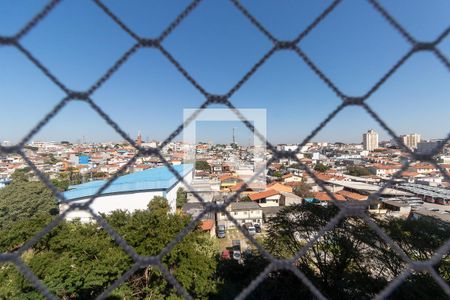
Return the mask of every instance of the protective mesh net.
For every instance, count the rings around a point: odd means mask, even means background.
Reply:
[[[58,87],[65,93],[65,97],[16,145],[7,147],[0,145],[0,154],[18,153],[60,201],[65,201],[64,197],[26,155],[23,150],[26,143],[61,111],[70,101],[84,101],[121,136],[137,150],[137,154],[100,188],[90,200],[82,204],[73,204],[15,252],[0,254],[0,262],[10,262],[16,265],[22,274],[48,299],[56,298],[22,260],[21,255],[59,224],[70,211],[81,209],[88,211],[97,222],[102,226],[119,246],[131,256],[134,261],[133,266],[100,295],[98,299],[104,299],[139,269],[152,265],[160,269],[167,281],[185,298],[192,298],[185,289],[162,263],[162,257],[171,251],[198,223],[205,214],[212,212],[223,212],[270,263],[236,298],[245,299],[273,270],[287,270],[292,272],[311,292],[317,298],[324,299],[325,295],[293,264],[316,242],[342,220],[349,216],[355,216],[364,220],[407,264],[406,268],[380,292],[377,298],[386,298],[414,272],[428,272],[441,288],[450,296],[450,288],[440,275],[433,268],[450,249],[450,240],[436,250],[432,258],[427,261],[413,261],[365,212],[366,208],[408,168],[411,163],[405,163],[401,169],[375,193],[371,194],[367,201],[360,202],[357,206],[337,201],[333,193],[329,191],[310,169],[297,158],[298,151],[307,143],[341,111],[348,106],[358,106],[364,109],[397,143],[411,157],[411,161],[422,161],[429,162],[435,166],[446,180],[450,182],[449,174],[433,159],[450,139],[450,135],[432,152],[425,155],[412,152],[394,132],[372,109],[366,102],[400,67],[416,53],[424,51],[433,53],[446,69],[450,72],[450,60],[436,47],[450,34],[450,27],[446,28],[435,40],[430,42],[417,40],[376,0],[368,0],[372,8],[410,44],[409,49],[364,95],[357,97],[346,95],[310,58],[302,49],[302,40],[314,30],[342,1],[335,0],[303,31],[292,40],[279,40],[237,0],[230,0],[234,7],[274,45],[226,94],[220,95],[210,93],[193,78],[163,45],[165,40],[200,4],[202,0],[195,0],[190,4],[156,37],[142,37],[132,30],[100,0],[92,0],[98,7],[135,41],[134,45],[129,49],[86,91],[75,91],[66,86],[21,43],[22,38],[42,22],[61,1],[52,0],[14,36],[0,36],[0,46],[14,48],[21,53]],[[282,260],[276,258],[264,249],[236,220],[226,209],[238,196],[244,190],[245,186],[238,190],[221,205],[206,202],[190,186],[161,154],[162,149],[183,131],[184,127],[193,122],[201,109],[208,108],[212,104],[222,104],[236,114],[243,123],[259,138],[265,141],[267,147],[273,154],[272,158],[266,163],[266,167],[281,158],[289,158],[297,162],[301,167],[333,200],[340,210],[293,258]],[[179,180],[183,182],[203,205],[204,211],[194,219],[156,256],[145,257],[140,255],[101,217],[92,211],[90,205],[103,192],[140,157],[149,155],[157,156]],[[93,101],[92,97],[95,92],[136,53],[143,48],[153,48],[161,52],[166,59],[205,97],[205,101],[193,115],[177,127],[156,149],[146,149],[137,145],[134,140]],[[342,100],[341,104],[326,117],[300,144],[297,151],[279,151],[257,131],[230,101],[233,95],[237,91],[278,51],[292,51]],[[248,182],[252,181],[264,171],[262,167]]]

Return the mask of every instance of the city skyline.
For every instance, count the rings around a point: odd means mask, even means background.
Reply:
[[[409,49],[408,43],[392,28],[364,1],[345,1],[300,43],[301,48],[320,69],[345,93],[357,96],[366,93]],[[228,1],[206,1],[169,36],[163,44],[174,57],[209,93],[221,95],[230,90],[273,45],[241,16]],[[139,129],[152,139],[163,140],[182,123],[183,109],[199,107],[204,101],[204,97],[175,68],[163,55],[153,50],[141,49],[100,89],[93,95],[93,99],[124,131],[134,135]],[[52,73],[73,90],[84,90],[96,81],[134,42],[124,33],[93,4],[87,1],[73,1],[60,4],[48,18],[24,37],[23,43]],[[293,143],[301,141],[340,104],[340,100],[296,54],[289,52],[276,52],[229,100],[238,108],[267,108],[267,137],[273,143]],[[447,113],[450,109],[450,96],[449,74],[432,53],[416,53],[366,101],[398,135],[417,131],[427,138],[439,139],[448,136]],[[0,75],[0,87],[4,96],[3,111],[9,112],[0,118],[0,139],[18,143],[65,95],[21,54],[13,48],[1,47],[0,63],[4,71]],[[85,102],[71,102],[32,139],[54,140],[87,138],[94,141],[117,140],[121,139]],[[283,39],[291,38],[301,32],[330,2],[299,2],[286,7],[263,2],[258,5],[244,1],[249,10],[264,23],[273,34]],[[408,9],[404,9],[406,2],[381,1],[416,38],[426,41],[435,39],[445,28],[450,15],[450,5],[448,1],[408,3]],[[110,7],[133,29],[146,36],[157,35],[187,3],[166,3],[131,5],[112,2]],[[362,108],[346,107],[317,135],[316,140],[359,142],[362,131],[372,127],[379,132],[381,140],[390,138]],[[18,6],[21,14],[6,14],[0,22],[1,34],[6,36],[15,33],[45,2],[33,1],[30,5]],[[450,55],[450,37],[439,43],[439,48],[446,56]],[[13,3],[1,2],[0,9],[15,12]],[[211,108],[224,108],[215,103]],[[153,18],[144,18],[151,11]],[[56,26],[64,20],[65,27]],[[418,17],[422,20],[418,26]]]

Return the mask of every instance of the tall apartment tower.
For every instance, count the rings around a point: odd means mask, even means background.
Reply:
[[[409,148],[412,149],[416,149],[418,144],[421,140],[421,138],[420,134],[414,133],[413,134],[409,134],[400,136],[400,137],[405,145]]]
[[[372,151],[377,148],[378,148],[378,133],[371,129],[368,132],[363,134],[363,146],[364,150]]]

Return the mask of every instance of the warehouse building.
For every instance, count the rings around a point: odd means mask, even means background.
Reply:
[[[104,190],[100,196],[96,198],[90,206],[95,213],[102,213],[107,214],[117,210],[125,210],[131,212],[146,209],[149,202],[156,196],[161,196],[167,198],[172,212],[176,211],[176,196],[178,188],[184,186],[167,167],[158,167],[118,177],[108,188]],[[69,208],[69,204],[78,203],[86,203],[107,181],[105,180],[98,180],[74,186],[64,193],[66,201],[59,204],[60,214]],[[192,183],[193,165],[189,164],[180,164],[173,167],[179,175],[183,177],[188,184]],[[79,219],[83,222],[89,222],[93,218],[88,212],[79,210],[69,211],[65,218],[69,220]]]

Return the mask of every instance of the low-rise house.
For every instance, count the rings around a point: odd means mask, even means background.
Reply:
[[[387,210],[387,215],[398,217],[406,218],[410,215],[411,211],[411,207],[409,204],[402,201],[390,200],[383,200],[382,203],[383,203],[383,207]]]
[[[367,195],[363,195],[358,193],[352,192],[345,190],[341,190],[336,193],[336,194],[340,195],[346,198],[346,200],[351,201],[363,201],[368,199],[368,197]]]
[[[439,171],[433,164],[427,163],[418,163],[414,165],[413,164],[411,168],[415,170],[416,170],[417,173],[422,174],[426,174]]]
[[[215,236],[216,233],[215,228],[215,215],[213,212],[209,212],[205,214],[201,217],[201,218],[199,226],[201,230],[208,232],[211,236]],[[185,203],[182,208],[183,213],[189,215],[194,219],[196,218],[203,212],[204,208],[202,204],[198,202],[194,203]]]
[[[275,190],[271,189],[265,191],[251,194],[248,195],[248,196],[252,202],[253,201],[259,204],[259,206],[264,207],[275,206],[279,206],[279,201],[281,196],[279,192]]]
[[[272,189],[279,192],[285,192],[292,193],[293,191],[293,190],[292,186],[287,185],[279,183],[280,182],[273,182],[275,183],[268,184],[267,187],[268,189]]]
[[[378,176],[385,176],[392,175],[401,170],[401,165],[394,164],[390,165],[380,164],[375,164],[369,167],[369,171]]]
[[[301,204],[303,203],[303,198],[300,197],[293,193],[287,192],[282,192],[284,191],[280,192],[281,195],[279,203],[280,206],[288,206],[292,205]]]
[[[257,203],[253,202],[233,202],[226,209],[230,214],[241,226],[247,222],[263,224],[263,214],[262,209]],[[226,229],[235,227],[235,224],[230,220],[226,214],[222,212],[218,212],[216,216],[217,221],[217,225],[224,225]]]
[[[302,177],[301,177],[297,175],[291,174],[293,173],[289,173],[283,176],[282,177],[283,182],[287,183],[290,182],[300,182],[302,181]]]
[[[324,206],[327,206],[332,204],[333,203],[333,199],[325,192],[314,192],[312,198],[305,198],[306,203],[307,202],[314,203]],[[346,201],[346,198],[343,196],[336,193],[332,193],[336,199],[336,200],[341,201]]]
[[[410,217],[413,219],[420,219],[422,218],[431,220],[442,226],[450,227],[450,213],[439,211],[432,211],[424,209],[413,210]]]

